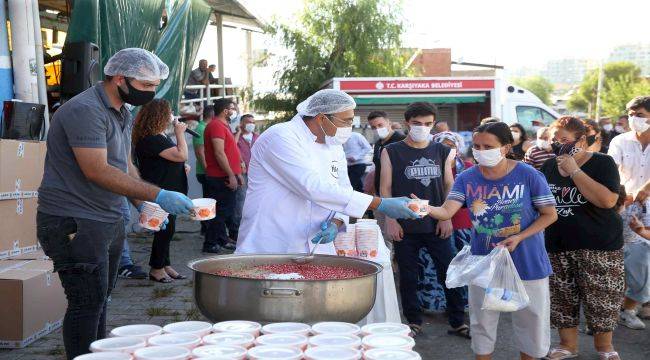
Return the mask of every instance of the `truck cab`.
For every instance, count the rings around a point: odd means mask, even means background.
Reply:
[[[521,124],[528,132],[532,132],[532,122],[535,120],[542,121],[546,127],[552,122],[559,117],[559,114],[545,104],[536,96],[528,90],[514,85],[508,85],[503,94],[503,100],[500,111],[501,119],[509,125],[515,123]]]

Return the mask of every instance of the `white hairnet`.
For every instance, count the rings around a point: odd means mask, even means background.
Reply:
[[[115,76],[120,75],[125,77],[134,78],[138,80],[151,81],[166,79],[169,74],[169,67],[164,63],[153,53],[141,48],[126,48],[117,52],[109,59],[104,68],[104,75]]]
[[[315,93],[302,102],[297,107],[297,111],[300,116],[315,116],[319,114],[333,114],[353,109],[357,106],[354,100],[350,95],[342,91],[333,89],[324,89]]]

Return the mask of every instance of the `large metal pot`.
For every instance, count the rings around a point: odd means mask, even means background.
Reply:
[[[371,310],[375,302],[377,285],[377,275],[383,270],[382,266],[373,262],[358,259],[325,255],[316,255],[312,264],[348,267],[362,271],[365,275],[358,278],[338,280],[275,280],[239,278],[215,275],[215,270],[222,269],[238,270],[259,265],[288,263],[298,254],[266,255],[251,254],[218,256],[193,260],[187,264],[194,272],[194,297],[198,308],[204,316],[214,322],[229,320],[248,320],[262,322],[273,322],[294,321],[310,323],[322,321],[341,321],[355,323],[363,319]]]

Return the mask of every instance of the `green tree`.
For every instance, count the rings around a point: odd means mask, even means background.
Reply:
[[[604,65],[603,70],[603,90],[601,94],[601,101],[608,97],[610,98],[610,106],[615,103],[614,98],[626,95],[625,94],[617,95],[614,94],[619,91],[629,91],[629,86],[633,87],[641,81],[640,72],[639,67],[630,62],[611,62]],[[595,113],[596,99],[599,69],[592,69],[586,73],[584,78],[578,89],[570,98],[567,104],[570,110],[590,112],[590,116]],[[617,114],[621,113],[625,108],[618,108]],[[603,110],[605,109],[604,102],[601,105]],[[612,93],[609,95],[611,87]]]
[[[276,74],[279,91],[259,97],[254,102],[254,107],[261,110],[281,112],[285,116],[294,111],[297,104],[319,89],[325,81],[334,77],[371,76],[404,76],[408,72],[404,67],[409,55],[401,49],[401,37],[404,27],[399,17],[401,13],[401,5],[388,0],[310,0],[306,4],[295,28],[277,23],[268,30],[272,35],[279,36],[285,46],[294,54],[283,61],[287,66]]]
[[[541,76],[532,76],[530,77],[513,79],[513,83],[524,88],[528,90],[538,97],[541,101],[548,105],[552,105],[551,104],[550,96],[554,89],[554,85],[546,79]]]
[[[603,115],[614,118],[619,116],[625,112],[625,105],[633,98],[637,96],[650,94],[650,81],[643,79],[636,80],[631,79],[627,76],[620,79],[612,81],[609,85],[609,89],[602,95],[601,103],[601,107]]]

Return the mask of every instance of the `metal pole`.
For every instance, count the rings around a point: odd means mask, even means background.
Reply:
[[[8,42],[8,34],[6,24],[7,17],[6,10],[6,0],[0,0],[0,102],[12,99],[14,95],[13,92],[13,79],[11,61]]]
[[[18,0],[8,0],[8,13],[11,24],[11,36],[14,85],[15,98],[24,102],[39,103],[38,98],[36,63],[34,48],[34,28],[32,10],[32,1]]]
[[[222,87],[221,91],[221,97],[225,97],[226,93],[225,75],[224,71],[223,48],[223,16],[219,13],[215,12],[217,32],[217,44],[219,80]]]
[[[41,33],[40,18],[38,3],[38,0],[32,0],[32,11],[34,27],[34,42],[36,65],[37,81],[38,95],[39,103],[45,105],[44,115],[43,138],[45,138],[49,129],[49,115],[46,80],[44,66],[44,59],[42,37]]]
[[[595,121],[599,121],[600,117],[601,101],[601,96],[603,85],[604,72],[603,69],[603,60],[601,60],[600,63],[598,74],[597,92],[596,97],[596,98]]]

